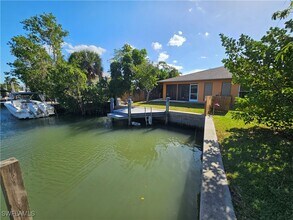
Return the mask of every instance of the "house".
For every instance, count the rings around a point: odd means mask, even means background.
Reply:
[[[166,97],[170,97],[170,100],[185,101],[193,102],[204,103],[205,99],[205,96],[218,96],[216,95],[225,96],[231,96],[233,101],[234,98],[239,96],[240,86],[232,83],[232,74],[224,67],[215,68],[193,73],[180,76],[159,81],[163,86],[163,98],[165,101]]]

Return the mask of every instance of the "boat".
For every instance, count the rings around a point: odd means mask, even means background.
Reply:
[[[46,103],[43,96],[39,95],[38,93],[30,92],[14,92],[10,93],[10,101],[8,101],[4,102],[4,105],[9,111],[12,115],[19,119],[30,119],[37,118],[48,117],[55,114],[55,110],[54,107]],[[35,100],[32,98],[38,99],[40,100]]]

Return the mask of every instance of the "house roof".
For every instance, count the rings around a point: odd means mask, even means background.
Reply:
[[[225,79],[232,79],[232,75],[226,68],[222,66],[223,67],[219,67],[206,70],[189,74],[183,75],[180,76],[159,81],[160,83],[169,82],[184,82],[189,81],[206,80]]]

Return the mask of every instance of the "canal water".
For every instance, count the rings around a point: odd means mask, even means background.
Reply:
[[[165,220],[196,219],[198,214],[198,197],[200,189],[201,151],[196,147],[194,130],[185,129],[180,127],[166,127],[162,125],[156,125],[152,127],[140,127],[130,128],[119,125],[109,126],[106,122],[106,118],[77,118],[68,116],[29,120],[19,120],[10,115],[6,108],[1,107],[1,161],[10,157],[16,157],[20,162],[31,210],[34,214],[34,220],[78,220],[82,219],[93,220],[138,220]],[[2,192],[1,194],[1,211],[6,210]]]

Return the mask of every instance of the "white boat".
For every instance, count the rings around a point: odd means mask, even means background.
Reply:
[[[11,114],[19,119],[27,119],[38,118],[47,117],[55,114],[54,107],[46,103],[41,96],[36,93],[30,92],[14,92],[10,94],[11,98],[10,101],[6,101],[4,104]],[[40,101],[35,100],[31,99],[34,97],[39,97]]]

